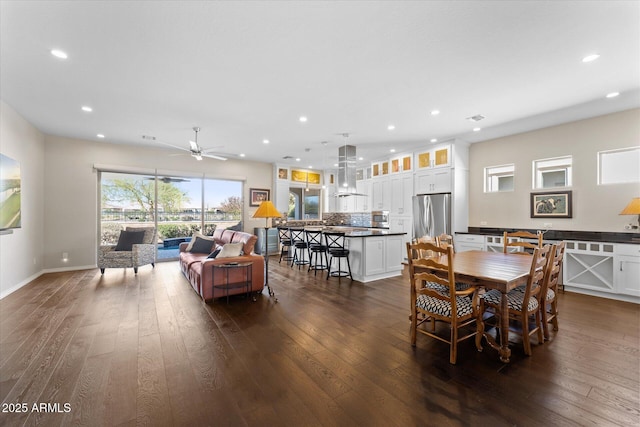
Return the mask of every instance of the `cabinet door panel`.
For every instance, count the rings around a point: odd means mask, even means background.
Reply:
[[[364,239],[365,243],[365,255],[366,275],[370,275],[384,273],[386,268],[385,265],[385,242],[384,238],[369,237]]]
[[[637,257],[624,255],[616,257],[617,264],[616,279],[616,284],[617,292],[621,294],[640,296],[640,257]]]

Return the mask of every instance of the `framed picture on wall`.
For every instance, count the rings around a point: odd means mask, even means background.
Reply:
[[[260,189],[250,188],[250,201],[249,205],[253,207],[259,206],[262,201],[270,200],[270,189]]]
[[[530,207],[531,211],[531,218],[572,218],[572,191],[559,191],[555,192],[549,192],[531,193]]]

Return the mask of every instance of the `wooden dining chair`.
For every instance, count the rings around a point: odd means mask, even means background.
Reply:
[[[533,233],[525,231],[507,232],[505,231],[503,235],[503,253],[513,253],[525,255],[529,255],[536,248],[541,248],[543,245],[543,236],[541,232]],[[537,240],[537,244],[515,240],[520,238],[535,239]],[[515,248],[515,250],[509,250],[509,248]],[[530,248],[531,252],[525,250]]]
[[[481,351],[481,337],[477,328],[473,328],[473,332],[467,332],[461,336],[460,329],[472,325],[478,318],[479,295],[475,287],[469,287],[461,291],[456,291],[452,247],[443,248],[432,243],[420,242],[406,244],[409,263],[410,283],[411,319],[410,338],[412,346],[416,346],[417,332],[450,344],[450,363],[455,364],[457,360],[457,346],[459,342],[475,336],[477,349]],[[449,324],[450,333],[448,338],[436,331],[436,322],[444,322]],[[419,253],[430,253],[434,255],[427,258],[419,258]],[[418,327],[427,321],[431,323],[430,327]]]
[[[450,245],[454,250],[455,254],[455,250],[453,236],[444,233],[436,237],[439,246],[444,247],[446,247],[446,245]]]
[[[530,338],[533,334],[537,334],[539,344],[543,343],[543,332],[541,322],[540,301],[545,275],[549,266],[549,255],[552,249],[551,244],[540,248],[535,247],[528,279],[523,291],[517,288],[507,292],[508,306],[508,313],[501,313],[501,302],[502,294],[499,290],[493,289],[486,292],[480,300],[480,313],[488,311],[493,313],[498,325],[500,325],[500,317],[506,315],[511,319],[520,322],[521,330],[513,328],[509,331],[521,334],[525,355],[532,355]],[[530,325],[532,319],[534,323]]]
[[[548,269],[543,286],[542,293],[540,300],[540,308],[544,339],[549,340],[548,322],[552,323],[554,332],[558,330],[558,299],[557,299],[560,276],[564,257],[565,247],[565,242],[563,241],[553,246],[552,252],[549,256],[551,265]]]

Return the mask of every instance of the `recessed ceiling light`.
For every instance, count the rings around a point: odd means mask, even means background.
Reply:
[[[440,111],[438,110],[432,110],[431,113],[431,115],[436,116],[434,115],[439,115],[440,113]]]
[[[99,138],[105,138],[105,135],[103,134],[97,134],[96,136]]]
[[[82,111],[87,112],[91,112],[93,111],[91,107],[87,106],[83,106],[81,107]]]
[[[295,161],[299,162],[300,160],[301,162],[301,158],[296,158]]]
[[[390,152],[392,153],[395,153],[396,150],[392,148],[391,150],[390,148]]]
[[[245,153],[240,153],[239,156],[241,157],[245,157]]]
[[[309,164],[308,169],[313,169],[313,167],[314,166],[310,165]]]
[[[606,98],[613,98],[619,96],[620,93],[618,92],[612,92],[608,94],[607,93]]]
[[[481,128],[479,127],[477,127],[472,129],[474,130],[472,131],[477,132],[481,130]]]
[[[57,49],[53,49],[52,51],[51,49],[51,54],[56,57],[62,59],[67,59],[68,57],[67,53],[61,50]]]
[[[263,139],[262,143],[263,142],[265,144],[269,144],[270,141],[267,139]]]
[[[438,141],[437,138],[433,138],[429,141],[432,143],[434,143]]]
[[[363,161],[365,159],[363,157],[359,157],[358,159],[359,161]]]
[[[388,125],[387,129],[390,130],[394,130],[395,128],[395,126],[391,124],[392,125]]]
[[[340,165],[337,163],[336,163],[332,166],[337,167]]]
[[[308,120],[306,116],[300,116],[299,119],[299,121],[305,123],[303,122],[307,122],[307,120]]]
[[[598,54],[592,54],[587,56],[582,59],[582,62],[586,63],[591,62],[599,58],[601,56]]]

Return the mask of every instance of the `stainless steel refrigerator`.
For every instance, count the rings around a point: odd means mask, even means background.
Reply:
[[[426,194],[413,196],[413,237],[414,239],[426,236],[436,237],[444,233],[451,236],[451,193],[439,193],[435,194]]]

